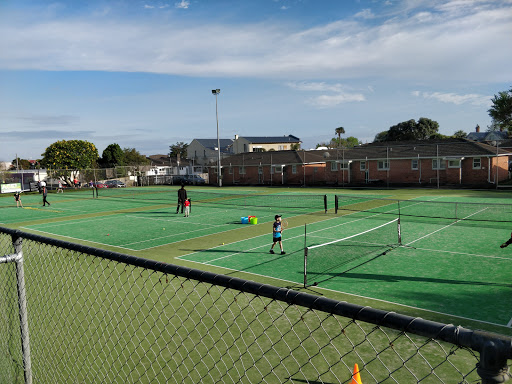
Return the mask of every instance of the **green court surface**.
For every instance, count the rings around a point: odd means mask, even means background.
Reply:
[[[512,248],[499,248],[511,236],[512,220],[506,208],[493,214],[494,205],[510,201],[501,196],[480,198],[465,196],[411,196],[404,215],[400,217],[401,243],[399,247],[397,212],[392,202],[375,203],[368,212],[344,211],[334,214],[334,192],[328,193],[328,213],[322,211],[317,191],[278,190],[256,193],[250,199],[255,206],[249,206],[244,199],[224,198],[212,189],[191,189],[190,194],[194,196],[191,216],[187,218],[175,213],[176,186],[162,189],[140,189],[134,192],[126,189],[124,198],[92,198],[91,191],[70,192],[66,196],[51,194],[48,199],[53,205],[43,208],[40,194],[23,196],[24,209],[16,208],[13,197],[0,197],[0,224],[38,233],[172,263],[176,262],[202,269],[249,274],[251,279],[274,278],[274,283],[300,289],[305,283],[304,264],[305,248],[329,242],[333,244],[308,250],[307,291],[328,296],[340,292],[362,298],[366,298],[478,322],[507,330],[512,327]],[[484,203],[462,220],[437,217],[452,209],[450,203],[436,208],[416,201],[427,201]],[[277,212],[290,223],[283,235],[285,254],[281,255],[277,245],[274,254],[270,254],[272,223]],[[241,216],[258,216],[258,225],[241,224]],[[361,192],[365,196],[390,197],[390,191]],[[384,227],[344,241],[338,241],[386,224]],[[488,220],[486,212],[497,220]],[[147,190],[146,197],[136,196]],[[432,213],[431,209],[440,209],[440,213]]]

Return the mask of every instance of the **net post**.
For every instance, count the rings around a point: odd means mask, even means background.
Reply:
[[[308,287],[307,286],[307,265],[308,247],[304,248],[304,288]]]
[[[327,208],[328,210],[327,205],[327,196],[328,195],[324,194],[324,208],[326,214],[327,212]]]
[[[397,221],[397,225],[398,239],[398,245],[401,246],[402,244],[401,228],[400,221],[400,216]]]
[[[338,200],[338,195],[335,195],[335,214],[339,213],[338,212],[339,203]]]

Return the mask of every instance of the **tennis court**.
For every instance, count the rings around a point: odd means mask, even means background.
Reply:
[[[41,207],[41,195],[22,196],[25,209],[17,209],[12,198],[0,198],[0,223],[93,245],[134,252],[138,255],[172,263],[177,255],[180,261],[201,264],[204,269],[218,268],[252,274],[256,280],[261,277],[278,279],[288,286],[299,288],[305,284],[304,248],[335,241],[329,247],[318,247],[308,255],[308,290],[327,295],[333,291],[436,312],[502,327],[512,327],[512,285],[509,280],[512,269],[511,249],[502,249],[498,246],[510,237],[512,218],[509,205],[501,204],[503,199],[485,199],[485,206],[473,205],[476,199],[457,197],[460,205],[454,210],[454,197],[418,197],[411,201],[397,203],[384,194],[373,196],[355,196],[361,200],[348,198],[343,202],[340,195],[327,194],[327,214],[323,194],[289,190],[276,191],[228,193],[210,189],[190,189],[189,194],[192,200],[192,213],[189,219],[175,213],[177,187],[160,187],[99,191],[99,198],[93,198],[91,190],[49,195],[50,207]],[[284,234],[285,255],[268,253],[272,241],[271,224],[278,212],[290,223]],[[241,216],[258,216],[258,225],[241,224]],[[367,231],[367,237],[361,240],[358,235]],[[336,207],[339,211],[335,214],[335,197],[340,197]],[[397,217],[400,217],[400,239],[398,233]],[[350,241],[337,241],[354,236]]]

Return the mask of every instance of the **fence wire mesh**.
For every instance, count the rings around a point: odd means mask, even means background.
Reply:
[[[361,312],[366,309],[289,290],[195,270],[158,263],[22,233],[24,261],[33,381],[37,383],[235,383],[350,383],[354,367],[357,362],[363,383],[475,383],[480,381],[476,368],[480,355],[467,347],[442,341],[443,337],[426,337],[337,314],[340,310]],[[16,289],[16,269],[13,263],[0,264],[0,383],[21,383],[24,379]],[[0,228],[0,256],[14,252],[11,235],[13,231]],[[337,311],[319,309],[318,301],[327,305]],[[441,326],[439,336],[446,329]]]

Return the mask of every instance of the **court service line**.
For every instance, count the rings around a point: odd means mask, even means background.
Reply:
[[[485,210],[487,208],[485,208],[465,217],[441,228],[435,231],[425,235],[413,241],[406,244],[407,246],[416,242],[432,235],[436,233],[452,226],[456,224],[460,221],[464,220]]]

